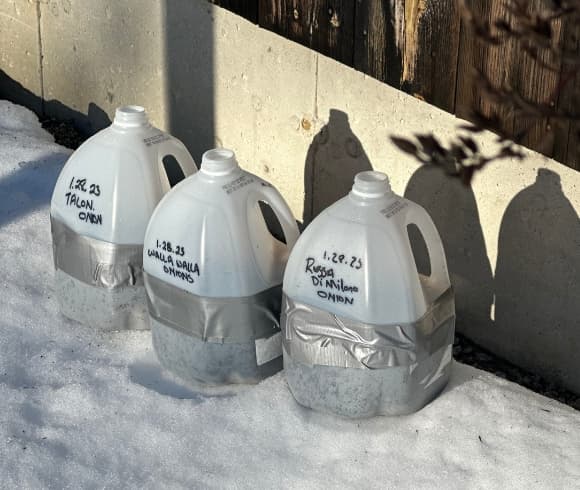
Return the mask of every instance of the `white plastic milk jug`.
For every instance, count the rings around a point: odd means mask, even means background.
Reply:
[[[295,398],[301,405],[349,417],[365,417],[380,414],[390,415],[410,413],[420,409],[443,389],[450,375],[455,318],[454,299],[450,284],[443,247],[437,231],[427,212],[418,205],[392,193],[386,174],[367,170],[356,175],[352,191],[320,214],[305,230],[291,253],[283,282],[284,294],[281,323],[283,338],[284,366],[288,383]],[[407,226],[415,224],[422,234],[428,249],[431,270],[429,278],[418,273],[410,243]]]
[[[57,293],[62,313],[70,318],[101,329],[112,330],[149,328],[142,269],[143,241],[149,219],[157,203],[171,187],[162,160],[168,155],[175,156],[185,177],[196,171],[195,162],[181,142],[151,125],[143,108],[135,105],[117,108],[113,124],[90,138],[74,152],[62,170],[53,193],[51,205],[51,222]]]
[[[161,364],[169,370],[185,379],[213,384],[232,383],[255,383],[281,369],[282,365],[279,319],[282,292],[281,285],[287,257],[299,234],[295,219],[285,201],[273,186],[239,167],[233,152],[225,149],[214,149],[204,153],[200,171],[171,190],[155,210],[146,233],[143,259],[154,347]],[[268,230],[259,206],[260,200],[270,206],[281,224],[286,244],[275,239]]]

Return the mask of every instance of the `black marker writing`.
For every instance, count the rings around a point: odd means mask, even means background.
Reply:
[[[178,258],[185,255],[185,249],[183,246],[175,245],[168,241],[156,240],[154,249],[149,248],[147,252],[148,256],[155,259],[163,264],[163,270],[165,274],[178,278],[190,284],[195,282],[195,276],[200,277],[200,268],[197,262],[193,262],[189,261],[184,258]]]
[[[346,283],[344,279],[337,276],[335,269],[318,263],[314,257],[306,257],[305,273],[309,275],[313,286],[317,288],[316,293],[320,298],[336,303],[341,303],[350,305],[354,304],[355,298],[341,293],[346,293],[355,294],[359,292],[358,286]],[[344,255],[341,264],[349,265]],[[322,258],[327,259],[325,251]],[[339,260],[340,255],[337,255],[337,260]]]
[[[101,191],[99,184],[89,184],[86,178],[78,178],[73,176],[69,184],[69,192],[65,193],[66,205],[72,207],[82,210],[77,214],[80,221],[96,225],[103,225],[103,216],[95,210],[95,202],[93,198],[85,198],[82,194],[87,194],[90,196],[100,197]]]
[[[315,259],[309,256],[306,260],[306,267],[305,272],[307,273],[316,275],[319,278],[331,277],[335,277],[334,270],[333,268],[326,268],[325,266],[317,264]]]

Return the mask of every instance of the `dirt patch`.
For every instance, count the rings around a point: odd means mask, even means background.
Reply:
[[[52,119],[46,119],[41,121],[42,127],[54,137],[56,143],[71,149],[76,150],[88,137],[79,132],[71,123],[59,121]]]

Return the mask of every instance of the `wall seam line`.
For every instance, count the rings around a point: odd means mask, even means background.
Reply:
[[[314,121],[318,121],[318,88],[319,66],[319,55],[317,52],[315,55],[315,75],[314,98],[314,106],[313,110],[314,116]]]
[[[314,205],[314,191],[315,162],[313,162],[310,173],[307,178],[310,180],[307,184],[305,181],[305,197],[309,197],[308,202],[305,199],[304,205],[303,216],[311,220],[313,219]],[[319,67],[319,53],[315,52],[315,71],[314,78],[315,76],[313,108],[313,126],[318,127],[318,89]],[[310,192],[307,191],[309,187]]]
[[[455,73],[453,101],[453,105],[451,109],[450,113],[457,116],[457,101],[458,97],[459,75],[459,67],[463,44],[464,24],[463,17],[460,11],[459,14],[460,18],[459,27],[457,48],[455,69]]]
[[[42,36],[41,21],[41,13],[40,0],[36,0],[37,18],[37,33],[38,39],[39,61],[39,72],[41,103],[40,111],[42,116],[45,117],[45,90],[44,85],[43,62],[43,57],[44,59],[43,50]]]

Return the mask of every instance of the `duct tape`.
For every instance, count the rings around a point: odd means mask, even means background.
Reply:
[[[89,285],[108,289],[112,289],[126,286],[142,286],[143,246],[139,244],[116,244],[96,239],[79,234],[60,221],[51,216],[51,228],[53,240],[53,255],[55,268],[64,272],[76,279]]]
[[[205,297],[196,295],[172,285],[150,274],[145,273],[145,281],[150,315],[159,322],[188,335],[213,343],[241,343],[270,337],[280,331],[279,319],[282,293],[281,286],[276,286],[251,296],[227,298]]]
[[[292,300],[284,294],[281,323],[284,349],[293,360],[309,365],[320,365],[349,368],[370,369],[381,369],[397,366],[412,366],[422,361],[443,347],[453,342],[455,319],[454,294],[451,288],[438,298],[422,318],[412,323],[387,324],[381,325],[365,323],[336,315],[304,303]]]

